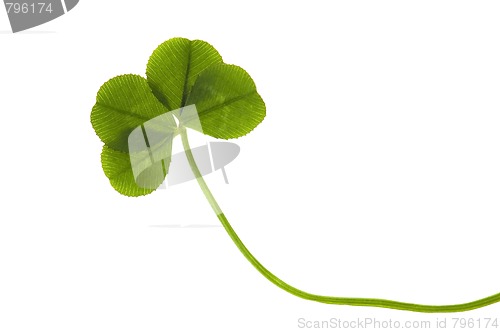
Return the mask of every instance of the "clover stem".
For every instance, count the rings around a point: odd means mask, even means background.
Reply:
[[[190,165],[192,171],[197,180],[198,183],[205,196],[217,216],[222,213],[222,211],[203,178],[203,177],[197,166],[193,155],[190,148],[186,131],[186,128],[180,125],[179,130],[186,156]]]
[[[202,191],[228,234],[240,251],[245,257],[261,274],[275,285],[292,294],[301,298],[318,302],[329,304],[359,306],[378,307],[418,312],[437,313],[444,313],[468,311],[500,302],[500,293],[475,301],[461,304],[447,305],[423,305],[376,298],[357,298],[326,296],[311,294],[296,288],[286,283],[273,274],[262,265],[250,252],[245,246],[236,233],[223,213],[203,178],[198,168],[190,148],[186,130],[185,128],[181,128],[180,132],[184,149],[189,163],[192,170]]]

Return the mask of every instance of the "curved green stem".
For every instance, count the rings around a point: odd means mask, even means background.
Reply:
[[[203,178],[197,166],[189,145],[186,131],[183,127],[180,132],[184,149],[191,168],[197,180],[199,185],[215,213],[228,234],[241,252],[254,267],[265,277],[277,286],[290,293],[301,298],[328,304],[377,307],[418,312],[439,313],[468,311],[500,302],[500,293],[475,301],[461,304],[447,305],[425,305],[401,302],[389,300],[372,298],[357,298],[326,296],[311,294],[296,288],[286,283],[265,268],[250,252],[245,246],[236,233],[223,213]]]

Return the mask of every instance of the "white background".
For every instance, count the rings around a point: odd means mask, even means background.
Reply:
[[[199,229],[150,227],[165,224],[214,224],[218,222],[194,181],[137,199],[122,197],[111,188],[100,167],[101,144],[88,121],[99,85],[115,75],[129,73],[144,74],[148,55],[163,41],[176,36],[206,40],[217,48],[226,62],[240,65],[250,73],[267,105],[268,116],[254,132],[238,141],[242,154],[226,168],[230,183],[225,185],[219,172],[207,176],[207,181],[236,231],[255,256],[276,275],[300,289],[323,295],[376,297],[427,304],[450,304],[470,301],[500,292],[498,223],[500,218],[500,3],[496,1],[155,1],[83,1],[67,15],[24,33],[10,34],[6,12],[0,9],[0,151],[0,331],[296,331],[301,317],[311,320],[374,318],[381,320],[423,320],[500,317],[499,304],[463,314],[430,315],[373,308],[333,306],[298,299],[268,282],[242,256],[222,228]]]

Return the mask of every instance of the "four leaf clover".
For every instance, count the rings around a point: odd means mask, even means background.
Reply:
[[[195,105],[201,126],[191,126],[189,121],[185,122],[185,126],[219,139],[231,139],[246,135],[262,122],[266,114],[265,104],[260,96],[252,79],[245,70],[237,66],[223,63],[222,58],[215,48],[206,42],[199,40],[190,40],[183,38],[174,38],[164,42],[155,49],[148,61],[146,71],[146,78],[133,74],[120,75],[111,79],[102,85],[97,94],[96,102],[91,113],[91,123],[96,133],[104,144],[101,156],[102,167],[112,186],[120,193],[127,196],[139,196],[149,194],[159,187],[167,174],[170,161],[170,155],[145,170],[145,176],[154,179],[153,186],[140,186],[134,175],[130,159],[129,135],[150,120],[162,115],[171,114],[164,117],[165,128],[156,129],[175,132],[176,122],[171,112],[189,105]],[[157,144],[171,148],[174,135],[169,135],[167,140]]]
[[[146,78],[136,75],[122,75],[109,80],[100,88],[91,116],[91,122],[97,134],[105,144],[102,153],[102,166],[113,187],[122,194],[129,196],[137,196],[149,194],[160,186],[168,172],[171,158],[172,142],[175,136],[180,135],[188,162],[205,197],[228,234],[245,258],[268,280],[289,293],[304,299],[330,304],[379,307],[420,312],[455,312],[471,310],[500,302],[500,293],[471,302],[447,305],[425,305],[382,299],[327,296],[305,292],[284,282],[261,264],[246,247],[233,229],[204,180],[189,145],[185,127],[200,131],[216,138],[229,139],[246,135],[262,122],[266,114],[265,105],[249,75],[240,67],[224,64],[220,55],[212,46],[203,41],[174,38],[163,43],[152,54],[147,64]],[[131,144],[131,137],[141,137],[139,144]],[[193,109],[198,121],[192,121]],[[138,175],[135,165],[140,165]]]

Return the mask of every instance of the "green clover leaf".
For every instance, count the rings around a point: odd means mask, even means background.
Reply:
[[[147,168],[140,174],[138,179],[135,178],[133,172],[130,157],[128,153],[115,150],[105,145],[103,148],[101,155],[101,159],[102,167],[111,184],[115,190],[124,195],[133,197],[145,195],[152,193],[155,189],[148,187],[139,186],[137,182],[141,183],[141,177],[146,178],[148,182],[154,181],[157,189],[161,185],[165,177],[164,167],[167,162],[163,161],[155,163]]]
[[[174,38],[166,41],[157,47],[153,52],[148,61],[146,71],[147,80],[155,96],[164,104],[167,109],[172,110],[178,109],[185,105],[186,100],[198,75],[213,64],[222,63],[222,58],[215,48],[206,42],[199,40],[190,41],[184,38]]]
[[[264,102],[261,97],[257,92],[256,87],[253,81],[246,71],[237,66],[224,64],[217,64],[208,68],[199,75],[187,100],[187,104],[196,104],[199,118],[204,133],[216,138],[226,139],[237,138],[246,135],[262,122],[266,114],[266,110]],[[185,126],[190,127],[189,123]]]
[[[169,111],[152,94],[146,79],[138,75],[127,74],[115,77],[111,79],[102,85],[97,94],[96,103],[93,108],[91,114],[91,122],[99,138],[109,147],[118,151],[128,152],[128,137],[133,130],[147,121],[165,113]],[[172,128],[177,126],[172,116],[171,123]]]

